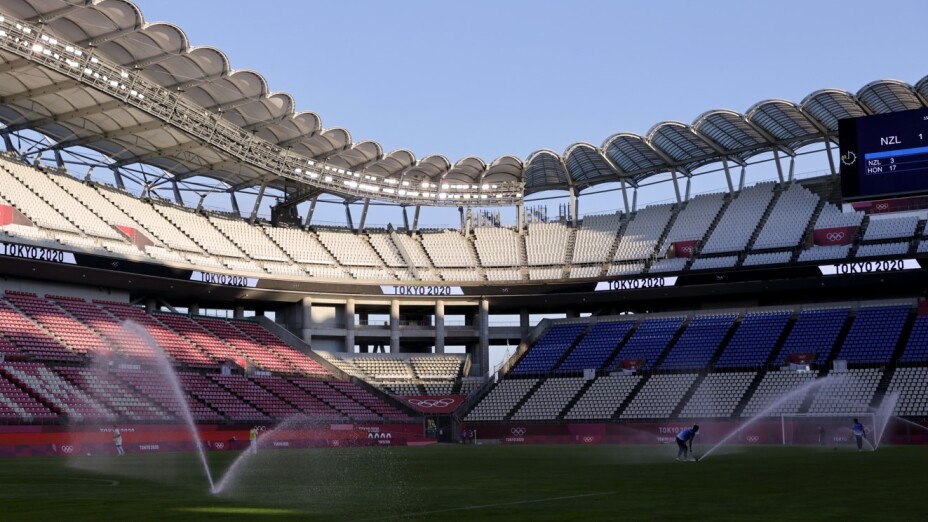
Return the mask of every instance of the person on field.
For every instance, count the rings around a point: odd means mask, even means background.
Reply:
[[[250,429],[249,433],[250,449],[253,453],[257,453],[258,448],[257,441],[258,433],[258,429],[256,425]]]
[[[857,418],[853,419],[852,431],[854,435],[858,451],[862,451],[863,440],[866,435],[865,429],[864,428]]]
[[[676,440],[678,447],[677,461],[686,461],[692,452],[692,446],[693,440],[699,430],[698,424],[694,424],[692,428],[686,428],[677,435]]]
[[[113,425],[113,438],[114,442],[117,452],[117,454],[121,456],[125,454],[123,447],[123,440],[121,432],[118,427],[119,426]]]

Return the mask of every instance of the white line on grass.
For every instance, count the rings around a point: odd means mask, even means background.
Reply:
[[[363,522],[373,520],[382,520],[414,516],[418,516],[435,514],[458,511],[475,510],[506,506],[519,505],[564,500],[593,497],[598,496],[611,495],[615,492],[597,492],[577,495],[553,497],[490,504],[476,505],[413,513],[406,513],[389,516],[379,516],[374,518],[358,519],[354,522]]]

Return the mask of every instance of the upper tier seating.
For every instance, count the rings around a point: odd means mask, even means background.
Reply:
[[[336,263],[335,259],[325,248],[313,234],[299,229],[268,227],[266,231],[270,238],[279,246],[293,259],[299,263],[327,265],[332,265]]]
[[[622,214],[617,213],[613,214],[595,215],[584,216],[581,226],[576,233],[572,263],[602,263],[607,261],[611,248],[614,243],[623,218]]]
[[[447,230],[443,230],[439,232],[422,232],[422,245],[435,267],[472,267],[477,265],[471,255],[469,242],[458,232]]]
[[[914,237],[919,218],[915,215],[908,215],[898,217],[870,216],[869,221],[863,239],[864,241],[879,240],[903,238],[910,239]]]
[[[477,227],[475,231],[475,244],[481,264],[486,267],[495,267],[499,266],[506,267],[518,266],[522,264],[520,258],[520,244],[521,238],[518,233],[511,229],[491,227]],[[563,255],[563,245],[560,251]]]
[[[80,356],[75,352],[70,350],[64,346],[50,333],[28,318],[17,311],[6,300],[0,300],[0,334],[23,354],[38,360],[74,362],[80,360]]]
[[[547,265],[560,265],[564,263],[569,231],[566,226],[560,223],[530,223],[527,227],[527,232],[525,240],[528,265],[532,266]]]
[[[321,230],[316,233],[320,240],[339,262],[346,265],[378,267],[384,265],[371,246],[364,240],[362,236],[357,235],[325,230]]]
[[[113,190],[100,190],[101,195],[128,215],[132,216],[141,227],[147,237],[158,240],[173,249],[188,252],[203,253],[202,248],[183,232],[155,210],[153,206],[127,194]],[[188,229],[192,234],[197,230]]]
[[[8,202],[37,225],[47,229],[73,234],[80,234],[80,230],[49,203],[15,178],[6,167],[13,165],[5,160],[0,160],[4,163],[0,164],[0,196]],[[66,202],[57,202],[60,206]],[[39,172],[34,175],[41,175]]]
[[[781,193],[777,201],[753,245],[754,250],[777,248],[794,247],[798,245],[803,238],[803,234],[820,200],[819,197],[800,185],[794,183]]]
[[[72,197],[60,187],[52,178],[65,177],[57,174],[47,174],[36,169],[0,158],[0,170],[6,170],[32,191],[32,193],[40,197],[56,210],[71,223],[89,236],[120,241],[125,240],[123,236],[99,217],[86,206],[77,204],[68,204]]]
[[[844,212],[838,207],[830,203],[826,203],[823,207],[815,224],[814,229],[821,229],[841,227],[855,227],[860,226],[864,216],[862,211]]]
[[[401,249],[405,251],[406,255],[409,256],[411,262],[418,268],[427,268],[432,266],[423,247],[416,238],[416,237],[401,233],[398,233],[393,236],[397,249]]]
[[[685,207],[679,212],[662,246],[658,252],[658,256],[663,256],[674,242],[681,241],[701,241],[704,237],[724,204],[724,195],[720,193],[698,195],[687,202]]]
[[[245,257],[244,253],[234,244],[211,224],[210,220],[199,214],[185,208],[179,208],[165,204],[154,204],[153,208],[177,227],[180,231],[195,231],[195,234],[187,233],[187,235],[193,239],[207,252],[212,255],[233,258],[241,258]]]
[[[700,252],[704,254],[741,251],[745,249],[760,220],[768,207],[773,196],[774,185],[770,183],[763,183],[742,190],[731,202],[711,235]]]
[[[383,260],[388,267],[406,267],[407,265],[400,252],[389,235],[384,233],[369,233],[368,236],[371,244]]]
[[[830,372],[829,378],[814,390],[815,395],[809,407],[808,413],[832,414],[839,413],[853,414],[867,411],[872,402],[878,385],[883,373],[877,368],[850,369],[845,373]]]
[[[649,259],[655,255],[657,244],[671,217],[672,206],[668,204],[651,206],[638,211],[631,219],[620,239],[613,260],[616,261],[627,261]]]
[[[284,251],[266,235],[262,227],[254,226],[242,220],[220,218],[211,216],[208,221],[226,236],[240,249],[253,259],[287,263],[291,260]]]

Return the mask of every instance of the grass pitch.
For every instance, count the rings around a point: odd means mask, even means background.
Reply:
[[[93,520],[197,520],[338,521],[405,520],[557,521],[564,520],[919,520],[924,518],[924,496],[928,482],[928,446],[883,447],[879,451],[859,453],[846,448],[768,447],[735,447],[694,464],[674,461],[676,446],[440,446],[267,451],[243,461],[230,485],[220,495],[209,494],[204,474],[193,454],[154,454],[101,457],[8,459],[0,461],[0,521]],[[208,455],[213,474],[221,477],[239,453],[218,452]]]

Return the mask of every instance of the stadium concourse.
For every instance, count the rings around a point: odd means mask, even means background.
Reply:
[[[185,401],[209,450],[243,449],[255,425],[268,430],[299,415],[315,421],[283,446],[401,445],[466,440],[484,443],[666,443],[685,425],[701,422],[701,440],[718,440],[759,416],[739,443],[785,443],[784,415],[841,418],[874,413],[894,397],[886,441],[928,444],[923,426],[928,416],[928,191],[849,200],[844,168],[855,162],[838,132],[845,120],[926,111],[928,77],[914,83],[878,80],[853,93],[831,89],[816,90],[800,102],[765,99],[743,112],[708,110],[692,123],[662,122],[645,135],[615,133],[600,146],[578,143],[561,154],[542,149],[525,158],[418,158],[403,150],[385,154],[377,142],[353,142],[345,129],[323,129],[317,114],[295,112],[291,95],[272,92],[258,73],[233,70],[220,49],[191,46],[178,26],[147,22],[130,1],[65,3],[58,0],[0,0],[0,424],[0,456],[114,451],[109,426],[118,425],[128,452],[194,448],[179,421]],[[583,189],[611,190],[622,210],[600,215],[578,215]],[[151,346],[125,326],[134,322],[165,351],[182,387],[182,400],[173,394]],[[419,214],[430,207],[459,207],[460,227],[432,229]],[[396,205],[400,226],[370,227],[365,220],[370,204]],[[315,207],[343,201],[347,215],[342,227],[314,224]],[[526,197],[559,191],[567,202],[552,220]],[[656,184],[674,195],[671,203],[637,205]],[[706,175],[728,189],[694,196],[693,180]],[[796,174],[796,165],[809,156],[829,167],[812,175]],[[498,368],[491,364],[490,351],[518,347]],[[515,223],[501,224],[496,210],[515,208]],[[815,431],[793,433],[793,441],[814,443]],[[364,204],[357,224],[348,204]],[[772,179],[749,180],[754,172],[774,173]],[[833,433],[834,442],[850,442],[846,433]],[[222,197],[224,211],[206,207]]]

